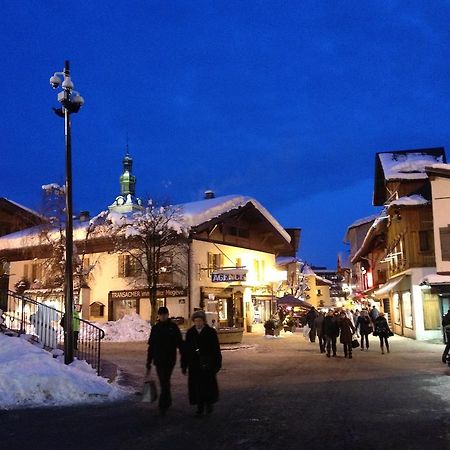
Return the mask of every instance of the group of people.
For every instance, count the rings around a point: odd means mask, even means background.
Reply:
[[[216,375],[221,368],[222,360],[220,347],[216,330],[207,324],[205,312],[201,310],[195,311],[192,315],[193,326],[187,332],[184,342],[178,325],[170,320],[168,308],[160,307],[158,311],[158,321],[152,327],[148,343],[147,368],[146,379],[151,379],[151,367],[155,366],[160,385],[159,406],[160,414],[164,415],[172,403],[170,379],[177,360],[177,350],[181,355],[181,368],[183,375],[188,375],[188,392],[190,404],[197,406],[196,416],[212,413],[214,403],[218,400],[219,393]]]
[[[335,310],[330,309],[326,312],[316,310],[314,307],[309,310],[306,316],[306,323],[310,329],[309,334],[309,338],[311,342],[315,342],[317,336],[321,353],[326,353],[327,357],[336,357],[337,353],[337,339],[339,336],[343,349],[345,358],[352,359],[352,355],[353,347],[361,346],[361,351],[369,351],[369,335],[372,334],[379,337],[381,353],[390,352],[389,341],[389,337],[393,335],[385,316],[383,312],[378,311],[374,305],[371,310],[363,309],[362,311],[356,310],[355,312],[339,308]],[[359,343],[356,338],[361,338]]]

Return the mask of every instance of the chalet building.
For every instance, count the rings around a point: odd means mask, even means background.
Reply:
[[[187,319],[196,308],[204,308],[209,318],[222,326],[237,326],[249,329],[254,322],[268,317],[272,313],[277,287],[286,274],[276,266],[276,257],[282,255],[295,255],[298,246],[299,230],[285,230],[265,208],[253,198],[237,195],[218,197],[209,191],[203,200],[176,205],[189,231],[186,245],[179,248],[179,270],[169,270],[161,273],[158,288],[158,306],[164,305],[168,307],[172,316]],[[82,317],[95,321],[116,320],[132,312],[136,312],[144,318],[149,320],[151,311],[148,289],[141,271],[128,255],[115,253],[113,243],[109,236],[103,234],[86,239],[90,224],[89,218],[85,215],[74,222],[74,240],[78,250],[84,252],[82,266],[90,269],[77,286],[77,300],[82,306]],[[31,287],[25,293],[39,300],[51,298],[62,306],[62,291],[48,283],[46,270],[42,270],[50,248],[48,244],[41,239],[39,226],[0,237],[0,257],[6,258],[10,263],[9,288],[14,289],[23,279],[27,280]],[[123,214],[143,209],[140,201],[135,194],[136,179],[132,174],[132,159],[127,153],[123,162],[123,172],[120,178],[121,192],[109,207],[109,211]]]
[[[43,217],[36,212],[13,201],[5,198],[0,198],[0,237],[18,231],[43,223]],[[6,310],[7,289],[9,284],[8,275],[10,270],[8,260],[0,257],[0,309]]]
[[[352,268],[355,284],[360,294],[367,295],[380,302],[382,307],[388,314],[395,333],[420,340],[439,338],[441,334],[440,314],[441,306],[438,296],[424,291],[421,287],[424,277],[436,273],[435,241],[433,227],[433,211],[430,179],[427,174],[426,167],[446,162],[444,148],[412,150],[384,152],[376,154],[373,205],[383,208],[376,218],[369,218],[351,225],[347,232],[347,239],[350,243]]]
[[[282,256],[276,259],[279,269],[286,273],[286,279],[282,280],[277,291],[277,297],[288,295],[292,295],[303,300],[317,308],[335,306],[330,294],[332,286],[332,282],[319,275],[307,264],[303,261],[293,256],[290,257]]]
[[[427,175],[431,183],[434,242],[436,265],[436,273],[431,274],[424,278],[421,286],[426,296],[430,295],[438,295],[440,302],[441,314],[445,314],[450,308],[450,164],[435,164],[426,168]]]

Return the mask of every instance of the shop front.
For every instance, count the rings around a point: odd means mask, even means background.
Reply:
[[[124,290],[110,291],[108,295],[108,320],[113,321],[123,318],[124,316],[136,313],[146,320],[150,319],[151,313],[151,308],[148,289],[134,289],[130,290]],[[165,287],[157,289],[157,303],[156,307],[165,306],[169,309],[170,316],[179,319],[187,317],[187,288],[179,287]]]

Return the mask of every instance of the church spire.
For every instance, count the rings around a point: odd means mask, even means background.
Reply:
[[[121,191],[121,195],[125,196],[130,194],[134,197],[135,193],[136,177],[132,173],[132,167],[133,161],[127,149],[125,156],[123,160],[123,172],[120,178]]]
[[[124,213],[142,209],[141,200],[135,196],[136,190],[136,177],[132,173],[133,160],[128,149],[128,143],[127,141],[126,153],[122,161],[123,169],[120,179],[121,192],[119,196],[117,196],[113,204],[109,206],[109,210]]]

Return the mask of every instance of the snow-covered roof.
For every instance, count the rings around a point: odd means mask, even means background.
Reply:
[[[254,199],[250,197],[234,195],[229,195],[200,201],[181,204],[175,206],[180,212],[184,226],[190,227],[195,227],[214,219],[228,212],[241,208],[248,204],[252,204],[271,224],[287,242],[291,242],[291,237],[269,212],[258,202]],[[39,246],[43,244],[41,234],[42,226],[36,226],[0,237],[0,250]],[[88,222],[74,221],[73,236],[75,242],[84,240],[86,235],[89,224],[107,215],[107,212],[103,212]],[[55,229],[53,233],[46,233],[46,238],[53,236],[55,240],[59,238],[59,229]],[[117,213],[109,213],[108,217],[116,217],[122,218],[127,214]]]
[[[422,195],[415,194],[415,195],[401,197],[389,203],[388,207],[399,206],[410,206],[425,205],[431,202],[425,199]]]
[[[284,265],[295,263],[301,263],[302,261],[296,257],[288,256],[280,256],[276,257],[276,264],[281,266]]]
[[[363,256],[365,255],[367,251],[370,246],[370,244],[376,236],[380,234],[380,232],[384,229],[389,217],[385,209],[383,209],[379,216],[375,219],[368,231],[361,246],[355,254],[351,259],[351,263],[354,264]]]
[[[348,226],[348,229],[356,227],[367,223],[372,222],[379,217],[379,214],[375,214],[370,216],[365,217],[355,220],[352,224]]]
[[[421,282],[426,284],[433,285],[446,284],[450,284],[450,275],[449,275],[430,274],[423,278]]]
[[[426,169],[435,169],[449,171],[450,173],[450,164],[444,163],[437,163],[426,167]]]
[[[5,197],[3,197],[3,199],[17,207],[37,217],[41,219],[44,219],[44,216],[43,216],[37,212],[19,203]]]
[[[194,227],[214,219],[228,212],[238,209],[247,205],[251,204],[265,217],[287,242],[291,242],[291,237],[272,215],[257,201],[251,197],[238,195],[228,195],[194,202],[186,203],[178,205],[187,225]]]
[[[422,152],[408,152],[402,153],[396,152],[378,153],[384,174],[384,176],[387,181],[394,180],[400,180],[407,179],[411,180],[416,179],[423,179],[427,178],[425,170],[426,167],[437,163],[443,163],[443,155],[437,155],[429,154]]]

